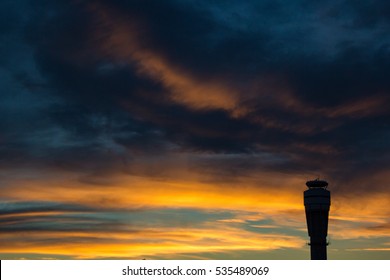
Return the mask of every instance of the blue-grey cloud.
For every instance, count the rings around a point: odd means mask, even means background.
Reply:
[[[390,24],[386,15],[389,5],[379,1],[368,1],[364,4],[347,1],[331,1],[326,3],[266,1],[111,1],[95,1],[99,8],[85,1],[57,1],[53,3],[45,1],[33,7],[21,0],[18,5],[6,2],[7,17],[2,17],[2,79],[2,100],[0,119],[1,167],[12,168],[29,165],[83,171],[92,174],[134,170],[131,166],[156,154],[169,156],[173,151],[195,154],[191,162],[198,170],[205,167],[226,170],[225,176],[257,170],[320,173],[340,181],[344,177],[368,169],[373,172],[388,168],[389,115],[388,111],[390,84],[386,74],[390,71],[389,38],[386,33]],[[109,33],[124,26],[116,26],[117,22],[103,22],[97,13],[99,9],[120,19],[122,24],[134,24],[140,34],[138,44],[179,68],[198,81],[218,80],[238,94],[238,105],[251,109],[244,115],[235,118],[229,111],[219,108],[196,110],[171,101],[169,89],[160,81],[140,73],[136,62],[115,59],[98,49]],[[239,156],[221,159],[196,157],[203,154],[220,155],[233,154]]]

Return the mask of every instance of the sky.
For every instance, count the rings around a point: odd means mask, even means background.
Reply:
[[[306,181],[318,178],[328,180],[332,198],[329,221],[328,259],[390,259],[390,13],[390,2],[377,0],[284,1],[276,0],[175,0],[91,1],[3,0],[0,8],[0,259],[310,259],[303,200]]]

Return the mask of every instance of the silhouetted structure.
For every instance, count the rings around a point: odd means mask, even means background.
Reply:
[[[327,190],[328,182],[317,179],[315,180],[306,182],[306,184],[309,189],[304,192],[304,201],[306,216],[308,231],[308,235],[310,236],[311,258],[313,260],[327,260],[327,252],[326,247],[328,244],[326,239],[328,228],[328,220],[330,205],[330,191]]]

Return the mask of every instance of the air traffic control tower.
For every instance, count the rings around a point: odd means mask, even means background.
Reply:
[[[330,191],[327,190],[328,182],[317,179],[315,180],[306,182],[308,190],[304,191],[304,202],[307,222],[308,234],[310,236],[311,260],[327,260],[327,242],[328,220],[330,205]]]

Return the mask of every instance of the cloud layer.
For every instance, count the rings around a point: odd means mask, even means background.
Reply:
[[[388,248],[388,211],[384,207],[389,201],[389,165],[390,83],[386,73],[390,73],[389,5],[382,1],[330,1],[326,3],[266,1],[93,1],[40,1],[36,4],[21,0],[4,2],[0,11],[0,85],[0,144],[1,232],[8,247],[1,252],[9,254],[46,254],[57,257],[123,257],[158,256],[156,242],[167,249],[164,259],[176,252],[185,256],[214,258],[224,256],[228,247],[240,251],[245,258],[249,249],[268,252],[289,247],[289,258],[302,258],[305,235],[301,195],[306,180],[320,176],[329,180],[334,201],[332,205],[335,240],[350,240],[351,250],[357,249],[353,239],[367,238],[366,250]],[[172,211],[194,222],[196,226],[162,225],[154,218],[156,209]],[[124,216],[128,211],[137,217],[148,216],[154,222],[132,225]],[[251,225],[251,220],[238,217],[245,212],[262,216],[266,222]],[[224,230],[230,233],[224,241],[213,239]],[[108,227],[116,230],[108,240],[102,240]],[[113,254],[116,242],[121,242],[122,253]],[[74,242],[82,246],[66,251],[67,244]],[[93,243],[97,253],[85,254]],[[39,241],[54,236],[44,247]],[[152,232],[143,242],[137,236]],[[180,247],[185,241],[194,247]],[[230,213],[220,218],[219,211]],[[163,215],[161,221],[168,222],[169,218]],[[255,246],[255,240],[264,240]]]

